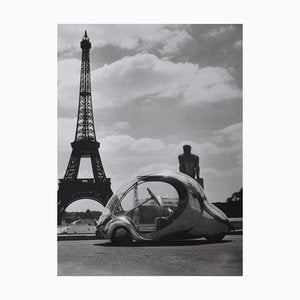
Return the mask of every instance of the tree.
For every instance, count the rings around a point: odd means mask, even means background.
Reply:
[[[226,200],[226,202],[230,202],[241,201],[243,200],[243,189],[241,188],[238,192],[234,192],[231,196],[232,197],[228,197]]]

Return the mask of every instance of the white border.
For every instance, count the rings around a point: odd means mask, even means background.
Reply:
[[[295,190],[299,176],[296,158],[299,154],[298,112],[296,106],[298,79],[299,35],[297,31],[298,10],[294,1],[157,1],[56,1],[8,1],[3,5],[1,23],[1,50],[2,66],[1,71],[2,141],[1,146],[2,168],[2,217],[3,231],[2,258],[3,292],[12,299],[26,298],[37,299],[83,299],[91,297],[129,298],[150,299],[154,297],[167,298],[207,297],[211,299],[247,299],[280,296],[291,298],[296,291],[296,277],[293,265],[298,259],[299,248],[294,241],[299,236],[293,231],[297,228],[298,194]],[[237,23],[244,24],[244,187],[245,194],[244,277],[121,277],[56,277],[56,270],[56,208],[56,97],[56,26],[60,23]]]

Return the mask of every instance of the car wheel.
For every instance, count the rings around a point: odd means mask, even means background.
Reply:
[[[132,235],[130,233],[127,228],[121,227],[119,227],[113,230],[111,237],[111,242],[115,244],[131,244],[133,241]]]
[[[204,237],[209,241],[212,242],[217,242],[222,240],[225,236],[225,235],[223,232],[222,234],[218,234]]]

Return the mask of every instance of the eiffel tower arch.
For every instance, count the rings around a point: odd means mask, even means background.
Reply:
[[[106,177],[99,153],[100,144],[96,139],[95,127],[94,123],[92,103],[91,90],[90,65],[89,53],[91,46],[86,30],[80,45],[82,50],[79,100],[77,122],[75,135],[75,139],[71,144],[72,150],[69,162],[63,179],[59,179],[57,214],[59,226],[60,225],[62,216],[66,208],[72,203],[81,199],[91,199],[96,201],[105,206],[112,194],[110,178]],[[82,157],[87,157],[91,159],[93,178],[78,178],[80,163]]]

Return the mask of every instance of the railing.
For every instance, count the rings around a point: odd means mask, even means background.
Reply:
[[[83,183],[96,183],[96,180],[95,179],[87,178],[83,178],[74,180],[70,181],[72,180],[59,179],[59,183],[67,183],[65,182],[72,183],[78,183],[76,184],[80,183],[78,184]]]
[[[61,234],[62,232],[66,231],[68,227],[66,226],[58,226],[57,231],[58,234]]]

